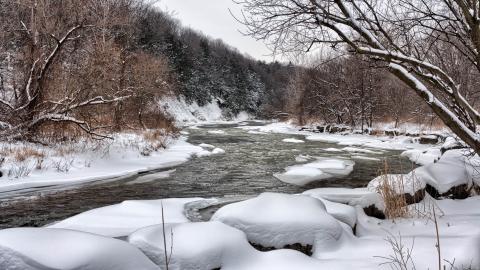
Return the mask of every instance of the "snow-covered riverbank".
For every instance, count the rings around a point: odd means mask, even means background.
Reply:
[[[161,144],[166,146],[165,149],[158,144],[159,140],[148,140],[142,135],[134,133],[116,134],[113,140],[107,140],[99,142],[84,142],[66,143],[62,145],[42,146],[37,144],[17,143],[11,144],[3,143],[2,149],[6,157],[2,166],[2,176],[0,180],[0,194],[12,194],[16,192],[34,188],[67,186],[103,180],[124,178],[133,176],[141,172],[177,166],[185,162],[194,155],[203,156],[213,155],[217,153],[204,148],[187,143],[185,136],[175,137],[168,136],[162,139]]]

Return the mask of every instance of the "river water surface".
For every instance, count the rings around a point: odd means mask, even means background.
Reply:
[[[185,130],[190,133],[188,141],[193,144],[207,143],[226,150],[225,154],[193,159],[175,168],[168,178],[156,179],[157,171],[148,172],[140,176],[153,175],[146,181],[138,181],[138,176],[115,181],[104,181],[56,191],[31,191],[26,194],[2,200],[0,208],[0,228],[28,226],[42,226],[88,210],[129,200],[170,198],[177,197],[204,197],[202,198],[254,195],[264,192],[300,193],[308,189],[320,187],[364,187],[372,179],[378,175],[383,166],[383,160],[387,159],[391,173],[403,173],[412,170],[412,165],[406,158],[400,157],[400,151],[383,150],[378,154],[361,154],[378,160],[355,159],[354,171],[348,177],[333,179],[321,180],[302,187],[284,183],[275,178],[272,174],[283,172],[285,167],[298,164],[294,159],[300,155],[308,155],[318,157],[330,157],[351,158],[353,153],[324,151],[328,148],[343,148],[344,146],[324,142],[306,141],[298,144],[283,142],[284,138],[295,138],[304,140],[304,136],[271,133],[265,134],[253,134],[238,128],[238,124],[224,124],[220,125],[207,125]],[[223,130],[225,134],[210,134],[214,130]],[[261,123],[249,122],[244,124],[261,125]]]

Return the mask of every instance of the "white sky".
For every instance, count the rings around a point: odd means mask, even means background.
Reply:
[[[245,36],[238,31],[244,29],[242,25],[233,18],[229,11],[229,9],[236,15],[241,15],[241,7],[229,0],[161,0],[157,5],[162,9],[170,12],[174,12],[174,16],[181,21],[184,26],[187,26],[199,31],[214,39],[221,39],[226,43],[236,48],[241,52],[255,58],[269,62],[275,59],[262,41],[257,41],[250,37]]]

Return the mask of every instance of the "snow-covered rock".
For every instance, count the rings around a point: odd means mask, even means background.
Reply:
[[[292,244],[312,245],[314,249],[318,247],[336,242],[340,237],[343,231],[339,223],[331,216],[327,212],[325,206],[320,200],[302,195],[292,195],[273,193],[264,193],[255,198],[240,202],[227,205],[221,208],[213,215],[212,220],[220,221],[245,232],[249,240],[254,243],[267,247],[271,247],[280,248]]]
[[[211,222],[206,222],[175,224],[166,224],[165,229],[167,256],[171,258],[169,262],[169,268],[175,270],[186,270],[203,269],[207,270],[221,268],[229,263],[230,260],[242,258],[246,260],[255,253],[248,241],[244,232],[219,222],[213,221]],[[142,250],[152,261],[161,266],[165,265],[165,252],[164,247],[163,228],[161,224],[149,227],[143,228],[129,236],[128,241]]]
[[[413,172],[417,178],[432,187],[435,191],[429,190],[430,193],[439,193],[437,194],[430,194],[436,196],[453,196],[456,198],[464,198],[468,196],[470,190],[474,183],[480,182],[480,176],[479,172],[480,166],[480,161],[477,156],[469,157],[470,152],[463,150],[451,150],[444,153],[440,158],[438,162],[417,168]]]
[[[95,209],[82,213],[49,226],[51,228],[58,228],[69,229],[93,233],[106,236],[115,237],[126,236],[141,228],[162,223],[162,204],[163,206],[165,223],[178,223],[189,222],[184,213],[184,205],[190,202],[201,200],[201,198],[188,198],[184,199],[143,200],[135,201],[126,201],[119,204],[104,207]]]
[[[405,151],[400,155],[408,158],[413,162],[420,165],[427,165],[433,163],[438,160],[441,155],[441,152],[439,148],[433,148],[429,149],[423,150],[414,149]]]
[[[306,164],[291,166],[286,168],[286,172],[277,174],[274,174],[274,177],[284,182],[296,185],[305,185],[311,182],[334,177],[338,177],[345,176],[351,173],[353,169],[355,162],[348,160],[340,159],[320,158],[316,161]]]
[[[44,270],[51,269],[74,270],[98,270],[102,269],[107,270],[161,270],[153,263],[137,248],[123,241],[87,233],[60,229],[28,228],[17,228],[15,229],[0,230],[0,269],[5,270]]]

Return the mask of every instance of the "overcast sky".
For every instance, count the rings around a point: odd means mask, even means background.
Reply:
[[[242,35],[238,30],[242,30],[243,26],[233,18],[229,11],[230,8],[234,14],[240,14],[241,8],[230,0],[161,0],[158,4],[159,7],[170,12],[174,12],[174,16],[181,21],[183,25],[198,30],[215,39],[221,39],[226,43],[236,48],[241,52],[249,55],[257,59],[268,61],[273,61],[271,53],[261,41],[257,41],[253,38]]]

